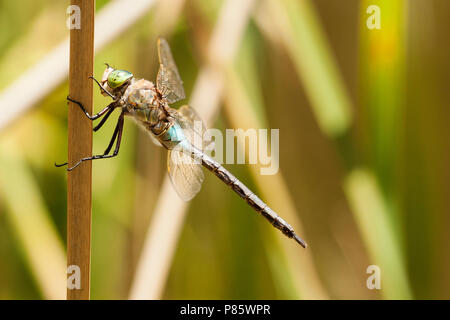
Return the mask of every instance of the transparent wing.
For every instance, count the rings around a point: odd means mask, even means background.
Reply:
[[[173,186],[180,198],[185,201],[189,201],[200,191],[204,176],[201,165],[190,157],[188,153],[182,152],[184,150],[174,149],[168,151],[168,173]]]
[[[160,66],[157,77],[157,88],[167,100],[169,104],[181,100],[185,98],[185,94],[184,90],[183,83],[179,74],[171,52],[170,48],[166,40],[162,38],[158,38],[158,51]]]
[[[173,150],[169,150],[168,157],[168,170],[171,181],[180,198],[186,201],[190,200],[200,191],[204,176],[200,160],[192,159],[188,150],[190,145],[194,146],[198,149],[203,150],[203,148],[211,143],[211,137],[205,135],[206,130],[203,122],[194,110],[185,104],[177,110],[171,108],[171,114],[183,130],[183,133],[187,140],[186,143],[177,145]]]
[[[154,145],[161,147],[162,145],[155,137],[153,133],[149,132],[148,133],[148,134],[150,138]]]
[[[177,110],[171,109],[173,111],[172,115],[180,125],[183,130],[184,134],[192,145],[201,150],[203,150],[208,146],[212,147],[212,138],[206,130],[204,123],[198,115],[195,110],[187,105],[184,105]]]

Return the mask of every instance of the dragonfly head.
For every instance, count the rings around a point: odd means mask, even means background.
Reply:
[[[133,79],[133,75],[131,72],[124,70],[115,69],[110,66],[106,63],[106,68],[102,77],[102,81],[101,83],[104,89],[108,91],[108,92],[112,92],[116,89],[120,87],[124,84],[128,82],[132,77]]]

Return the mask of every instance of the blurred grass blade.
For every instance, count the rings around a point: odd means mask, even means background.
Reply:
[[[365,242],[370,255],[374,264],[380,267],[381,271],[382,287],[382,293],[386,299],[412,299],[411,290],[409,286],[407,271],[401,249],[399,245],[398,237],[394,232],[383,197],[377,185],[375,177],[367,171],[362,169],[356,169],[347,176],[345,184],[345,191],[351,207]]]
[[[186,211],[188,207],[188,203],[182,201],[175,191],[168,178],[165,178],[163,183],[149,227],[134,277],[129,298],[135,300],[141,300],[146,299],[151,300],[160,298],[163,292],[175,249],[177,245],[178,238],[183,225]]]
[[[234,0],[227,0],[222,7],[207,48],[207,64],[200,71],[196,85],[192,93],[190,104],[195,107],[208,127],[212,124],[215,114],[218,110],[218,105],[222,96],[223,85],[224,85],[223,73],[233,60],[246,28],[250,14],[256,0],[248,0],[244,1]]]
[[[34,182],[34,178],[15,146],[15,141],[4,139],[0,146],[0,167],[4,168],[0,172],[0,195],[7,208],[6,215],[16,235],[21,247],[23,247],[24,257],[45,299],[65,299],[66,291],[66,259],[63,245],[50,218],[40,193],[39,188]]]
[[[383,0],[377,1],[364,0],[360,7],[360,61],[362,97],[362,127],[365,134],[362,135],[363,157],[367,165],[374,174],[374,178],[366,172],[355,171],[347,179],[347,192],[355,210],[356,219],[360,222],[361,230],[373,259],[374,264],[385,264],[384,278],[390,277],[385,283],[384,294],[386,298],[411,298],[405,264],[401,259],[402,251],[400,245],[403,234],[399,218],[400,200],[398,183],[399,161],[402,150],[399,146],[401,142],[403,127],[403,110],[405,93],[406,23],[407,2],[402,0],[396,1]],[[369,29],[366,21],[375,13],[366,10],[372,5],[376,5],[380,12],[380,29]],[[378,215],[370,218],[372,222],[368,222],[367,211]],[[382,235],[386,245],[381,245],[380,239],[374,239]],[[362,207],[363,196],[369,201]],[[381,235],[381,228],[385,228],[386,234]],[[379,251],[383,248],[383,254]],[[377,219],[381,219],[378,224]]]
[[[300,1],[292,0],[264,0],[262,9],[266,19],[258,19],[262,23],[269,23],[271,27],[263,27],[262,30],[270,30],[275,28],[293,61],[304,87],[321,130],[330,136],[336,136],[347,130],[351,122],[352,115],[351,102],[340,74],[338,67],[320,24],[319,20],[313,8],[311,1],[307,0]]]
[[[364,0],[360,8],[360,59],[362,98],[362,117],[365,133],[369,140],[362,143],[367,149],[370,145],[370,151],[364,149],[366,158],[375,171],[383,191],[387,196],[392,195],[395,187],[393,184],[397,163],[393,163],[393,159],[397,159],[401,150],[398,146],[402,137],[404,101],[405,95],[405,53],[406,39],[405,24],[407,7],[405,1],[396,1],[384,0],[376,1]],[[368,29],[366,21],[370,15],[365,12],[370,5],[375,5],[379,7],[381,19],[380,29]]]
[[[151,32],[153,32],[152,37],[156,38],[160,36],[170,34],[178,22],[184,6],[185,4],[185,0],[167,0],[163,1],[157,1],[154,11],[154,17],[152,21],[152,28]]]

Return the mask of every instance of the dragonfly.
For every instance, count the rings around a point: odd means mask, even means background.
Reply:
[[[103,154],[82,158],[71,167],[68,163],[54,164],[58,167],[67,166],[67,170],[71,171],[86,161],[116,157],[119,153],[125,116],[130,117],[136,121],[152,138],[157,143],[168,150],[167,165],[169,177],[175,190],[182,200],[187,201],[191,200],[200,190],[204,177],[202,166],[214,174],[247,202],[249,206],[259,213],[286,236],[293,239],[306,249],[306,242],[297,235],[291,226],[230,172],[204,152],[205,148],[212,140],[205,135],[205,126],[194,109],[187,105],[174,110],[170,105],[185,98],[185,94],[183,84],[169,46],[165,39],[159,37],[158,42],[159,69],[156,80],[156,86],[153,82],[143,79],[136,79],[132,73],[128,71],[114,68],[107,64],[100,82],[93,77],[89,77],[96,82],[104,96],[109,96],[113,101],[99,112],[92,115],[87,112],[83,104],[68,96],[67,100],[79,106],[89,120],[102,119],[92,130],[98,131],[116,109],[121,110],[112,138]],[[115,147],[111,154],[114,143]]]

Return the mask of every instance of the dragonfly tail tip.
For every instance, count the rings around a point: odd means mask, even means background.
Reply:
[[[293,238],[294,238],[296,242],[300,244],[303,248],[307,248],[307,245],[305,241],[295,234],[294,234]]]

